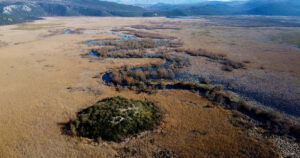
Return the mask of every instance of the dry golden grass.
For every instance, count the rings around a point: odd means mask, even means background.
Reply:
[[[91,87],[100,91],[104,91],[103,86],[96,81],[93,76],[108,69],[126,65],[136,65],[150,61],[145,59],[128,61],[122,60],[108,61],[105,63],[92,63],[84,59],[80,58],[81,50],[87,46],[77,45],[86,40],[110,37],[105,35],[98,36],[90,35],[58,35],[40,40],[38,35],[47,34],[49,30],[33,30],[29,32],[20,30],[12,30],[16,25],[1,26],[1,40],[8,43],[17,42],[21,44],[10,47],[2,47],[0,50],[0,101],[0,157],[90,157],[112,157],[115,151],[109,147],[98,148],[90,144],[70,142],[66,136],[62,135],[58,123],[65,122],[73,116],[75,112],[82,108],[87,107],[97,100],[100,96],[95,96],[94,94],[81,91],[70,92],[66,87],[81,87],[84,89]],[[101,27],[125,25],[128,21],[111,22],[104,23],[91,17],[88,23],[81,23],[87,18],[72,19],[74,18],[50,18],[47,20],[34,22],[34,24],[43,24],[48,25],[60,23],[65,27],[85,28],[92,29]],[[126,19],[134,23],[132,19]]]
[[[0,40],[0,48],[8,45],[7,43]]]
[[[147,31],[143,31],[129,30],[131,31],[126,31],[126,33],[133,35],[137,37],[144,38],[159,39],[173,39],[174,37],[163,35],[155,33],[145,32]]]
[[[160,25],[149,25],[151,26],[145,25],[133,25],[129,27],[132,27],[130,28],[139,29],[152,30],[163,29],[161,30],[165,29],[178,30],[179,28],[174,26]]]
[[[197,94],[185,91],[171,91],[158,91],[158,93],[150,96],[143,94],[137,95],[127,91],[120,92],[120,95],[127,97],[141,99],[145,98],[156,103],[165,113],[165,117],[163,122],[158,131],[143,137],[140,139],[134,139],[125,144],[125,147],[139,152],[134,157],[150,157],[153,152],[158,152],[162,150],[172,151],[175,156],[180,157],[267,157],[279,157],[276,153],[276,149],[272,144],[265,140],[256,140],[245,135],[241,128],[233,126],[229,120],[234,119],[231,111],[227,111],[218,106],[214,106],[211,108],[206,108],[207,105],[211,105],[211,102],[201,97]]]
[[[27,24],[22,24],[16,25],[18,26],[13,29],[16,30],[22,30],[31,31],[35,30],[48,29],[54,28],[60,26],[60,24],[39,24],[25,23]]]
[[[290,32],[288,33],[281,33],[277,35],[273,35],[271,38],[273,41],[282,43],[292,45],[292,46],[300,48],[300,32]]]
[[[102,61],[91,61],[80,58],[80,54],[91,48],[80,44],[84,41],[112,37],[108,35],[79,34],[65,35],[56,35],[41,39],[39,37],[51,30],[57,30],[61,27],[69,28],[99,29],[105,32],[109,28],[144,24],[150,20],[154,22],[170,21],[162,18],[145,19],[141,18],[111,18],[80,17],[76,18],[50,18],[23,25],[0,26],[1,41],[11,44],[16,43],[20,44],[0,48],[0,153],[0,157],[97,157],[111,157],[128,154],[124,148],[137,149],[138,153],[134,157],[152,157],[154,153],[172,153],[179,156],[186,157],[277,157],[276,148],[265,140],[257,140],[246,135],[241,127],[236,127],[231,124],[232,112],[219,107],[205,108],[210,102],[193,93],[182,91],[160,91],[154,95],[142,94],[136,94],[130,91],[124,91],[118,92],[106,86],[100,81],[92,77],[98,74],[127,65],[133,66],[142,65],[146,63],[162,61],[155,59],[106,59]],[[100,99],[120,95],[128,98],[139,99],[146,99],[156,102],[165,113],[165,119],[158,130],[119,144],[103,142],[98,144],[86,139],[70,137],[62,134],[60,123],[64,123],[75,117],[76,112],[88,107]],[[164,30],[167,35],[182,37],[185,47],[193,49],[204,45],[213,49],[217,49],[210,39],[195,39],[186,34],[187,28],[181,30]],[[81,87],[77,89],[87,89],[92,88],[103,93],[98,95],[84,91],[69,91],[66,87]],[[275,62],[286,61],[290,58],[298,59],[298,56],[294,54],[279,60],[282,56],[277,51]],[[255,54],[257,58],[263,56],[260,62],[266,60],[269,55],[260,55],[256,49]],[[242,46],[239,47],[229,55],[233,56]],[[249,59],[246,54],[240,61]],[[266,48],[260,45],[259,48]],[[296,63],[292,60],[291,64]],[[279,63],[276,68],[280,67]]]

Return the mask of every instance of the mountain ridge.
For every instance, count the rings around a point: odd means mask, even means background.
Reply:
[[[48,16],[125,16],[130,17],[139,16],[143,16],[143,14],[146,10],[140,7],[136,6],[120,4],[112,2],[103,1],[85,0],[53,0],[49,1],[43,0],[14,0],[10,1],[6,0],[2,0],[0,3],[0,24],[10,24],[22,22],[35,19],[39,17]]]
[[[187,16],[210,15],[267,15],[274,16],[272,15],[295,16],[300,16],[300,1],[294,0],[265,0],[233,1],[229,2],[215,1],[208,1],[190,4],[168,4],[160,3],[143,8],[138,6],[128,5],[112,2],[93,0],[0,0],[0,25],[18,23],[26,21],[38,19],[39,17],[50,16],[114,16],[137,17],[170,16]]]
[[[177,13],[177,16],[184,16],[207,15],[265,15],[300,16],[300,1],[294,0],[251,0],[247,1],[235,1],[229,2],[213,1],[209,1],[200,3],[192,4],[184,4],[174,5],[166,4],[162,3],[149,6],[147,8],[154,10],[163,12],[167,15],[176,16],[171,14]]]

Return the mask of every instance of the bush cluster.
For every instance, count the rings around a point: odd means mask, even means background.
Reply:
[[[177,27],[168,26],[162,25],[154,25],[150,26],[144,25],[132,25],[131,28],[138,29],[150,30],[163,29],[168,29],[179,30],[179,28]]]
[[[177,49],[177,51],[183,51],[187,54],[193,56],[201,56],[214,60],[224,60],[226,56],[223,54],[217,54],[209,52],[208,51],[203,49],[193,50],[188,49],[188,50]]]
[[[144,38],[157,39],[174,39],[174,37],[166,36],[160,34],[147,32],[141,31],[131,30],[126,32],[128,33],[126,34],[130,34],[140,38]]]
[[[132,88],[134,87],[138,89],[138,90],[142,90],[151,86],[150,81],[151,80],[171,80],[175,78],[176,70],[172,69],[167,69],[163,67],[155,65],[155,66],[146,67],[140,68],[133,70],[124,70],[116,71],[112,72],[110,78],[111,78],[111,82],[115,85],[128,86],[126,87]]]
[[[146,51],[144,50],[118,50],[113,48],[109,48],[103,47],[98,49],[93,49],[90,51],[97,53],[99,57],[108,58],[141,58],[145,57],[146,53]]]
[[[105,140],[114,141],[119,141],[128,136],[147,130],[151,130],[157,125],[158,125],[161,119],[161,114],[158,109],[152,102],[128,99],[121,97],[114,97],[102,100],[98,102],[94,105],[90,107],[79,112],[76,119],[71,121],[68,125],[70,130],[73,135],[95,139],[101,138]]]
[[[148,39],[144,40],[103,40],[102,43],[105,46],[112,46],[116,48],[117,49],[124,49],[128,50],[137,49],[141,49],[154,48],[159,46],[155,41]]]
[[[246,67],[247,66],[243,63],[239,62],[237,62],[227,59],[225,59],[219,63],[223,64],[223,70],[226,71],[233,71],[235,69],[245,69]]]

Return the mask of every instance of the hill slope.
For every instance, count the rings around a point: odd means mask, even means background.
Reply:
[[[50,1],[42,0],[33,0],[29,1],[21,0],[15,0],[10,1],[6,0],[0,2],[0,24],[9,24],[16,23],[28,20],[35,19],[36,17],[47,16],[142,16],[145,11],[145,9],[139,7],[115,3],[111,2],[90,0],[54,0]]]

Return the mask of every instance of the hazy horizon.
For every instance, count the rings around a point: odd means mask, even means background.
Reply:
[[[115,2],[125,4],[155,4],[159,3],[174,4],[183,4],[194,3],[210,1],[219,1],[223,2],[238,1],[248,1],[246,0],[106,0],[104,1],[108,1]]]

